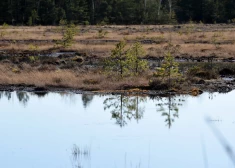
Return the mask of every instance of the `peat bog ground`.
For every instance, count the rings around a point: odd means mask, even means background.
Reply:
[[[228,92],[235,88],[235,68],[234,64],[235,58],[235,24],[186,24],[182,25],[144,25],[122,26],[111,25],[103,26],[76,26],[76,33],[70,46],[66,48],[57,44],[63,37],[63,32],[59,26],[33,26],[35,27],[16,26],[0,27],[0,90],[54,91],[67,90],[78,92],[81,91],[86,91],[110,93],[123,93],[132,94],[137,92],[144,94],[164,94],[168,92],[179,93],[189,93],[195,95],[199,94],[203,91],[218,92]],[[143,47],[146,53],[139,58],[148,62],[149,69],[140,75],[136,76],[117,77],[104,72],[104,60],[109,57],[116,44],[123,39],[126,41],[128,47],[139,41]],[[165,52],[175,50],[171,53],[178,65],[182,78],[180,82],[175,82],[170,84],[168,79],[157,78],[153,76],[164,60]]]

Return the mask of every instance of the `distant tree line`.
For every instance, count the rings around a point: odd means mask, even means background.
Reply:
[[[235,0],[0,0],[0,24],[4,23],[16,25],[55,25],[59,24],[60,20],[65,20],[77,24],[155,24],[182,23],[190,21],[208,23],[235,22]]]

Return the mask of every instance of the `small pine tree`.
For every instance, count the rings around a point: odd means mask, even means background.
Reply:
[[[35,24],[38,19],[39,18],[36,10],[35,9],[33,10],[32,11],[31,13],[32,25],[36,25]]]
[[[116,46],[111,52],[112,52],[111,57],[105,60],[105,70],[109,72],[117,72],[122,77],[127,74],[128,74],[128,63],[127,56],[125,50],[126,42],[124,41],[120,41]]]
[[[180,76],[179,70],[178,68],[178,64],[174,59],[174,58],[171,54],[170,52],[167,52],[164,58],[164,60],[160,68],[155,72],[155,76],[160,77],[163,79],[168,78],[169,85],[171,86],[171,78],[179,78]]]
[[[76,34],[76,26],[73,24],[69,24],[71,25],[67,25],[64,29],[66,30],[63,30],[63,35],[62,40],[58,41],[57,44],[57,45],[61,45],[65,48],[66,48],[70,46],[74,43],[74,37]]]
[[[9,26],[9,25],[5,23],[4,23],[1,28],[0,31],[0,37],[2,37],[3,38],[7,33],[6,29],[7,30]]]
[[[135,75],[139,75],[142,72],[148,69],[148,62],[140,59],[140,57],[144,56],[145,55],[145,51],[142,45],[138,42],[136,42],[132,47],[128,50],[127,55],[129,60],[129,64],[132,71]]]
[[[127,50],[125,50],[126,44],[126,42],[124,41],[120,41],[112,51],[111,57],[105,60],[105,68],[107,72],[116,72],[122,77],[127,76],[138,75],[148,69],[148,65],[147,61],[142,60],[138,57],[144,56],[145,52],[141,44],[140,43],[136,43]]]
[[[32,17],[30,16],[28,20],[28,26],[32,26],[33,24]]]

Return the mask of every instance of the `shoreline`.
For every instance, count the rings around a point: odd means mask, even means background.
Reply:
[[[24,84],[0,84],[0,92],[12,92],[19,91],[30,92],[38,93],[59,92],[69,92],[77,94],[110,94],[114,95],[121,94],[129,96],[137,96],[135,95],[144,96],[157,96],[166,97],[169,95],[186,95],[197,96],[205,92],[209,92],[214,93],[214,92],[223,93],[227,93],[232,91],[235,90],[235,82],[227,81],[221,79],[221,80],[212,81],[207,81],[207,83],[205,84],[194,84],[192,88],[187,90],[177,90],[173,89],[167,90],[152,90],[147,87],[145,88],[132,88],[120,90],[88,90],[76,88],[60,86],[40,86]]]

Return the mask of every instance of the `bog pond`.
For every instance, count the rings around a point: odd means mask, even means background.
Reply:
[[[26,92],[0,92],[0,168],[7,168],[120,168],[223,168],[235,168],[235,157],[234,153],[235,149],[235,90],[226,94],[212,93],[204,93],[197,97],[188,96],[150,97],[115,95],[106,95],[76,94],[64,92],[58,93],[43,93],[39,94]]]

